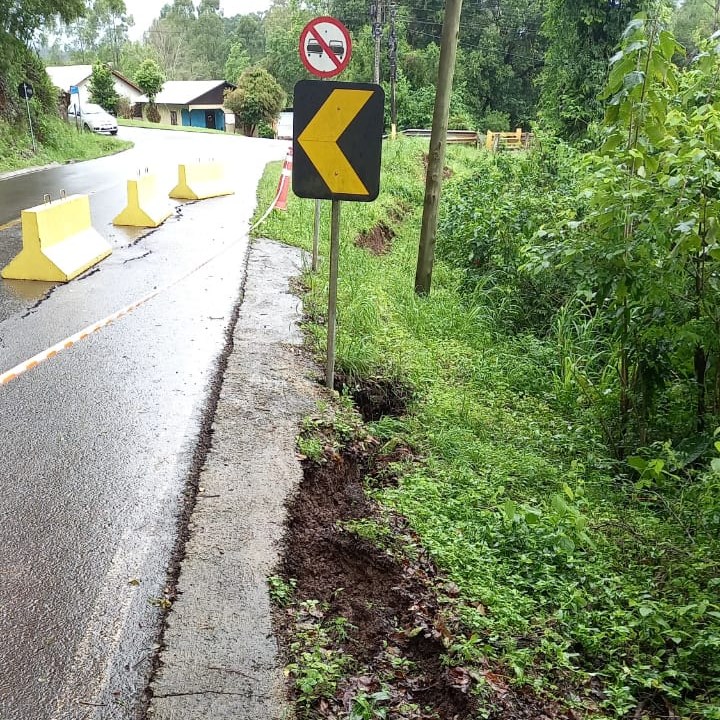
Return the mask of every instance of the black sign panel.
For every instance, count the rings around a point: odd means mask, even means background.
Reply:
[[[23,82],[18,85],[18,94],[21,99],[28,100],[32,98],[34,94],[34,90],[32,86],[29,82]]]
[[[294,91],[293,190],[298,197],[367,202],[377,199],[380,187],[380,169],[384,120],[384,90],[377,84],[328,82],[304,80],[297,83]]]

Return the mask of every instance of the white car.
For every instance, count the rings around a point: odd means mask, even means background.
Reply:
[[[116,135],[118,131],[116,119],[97,104],[85,103],[80,106],[79,111],[76,105],[71,105],[68,109],[68,121],[78,126],[91,131],[102,134]]]

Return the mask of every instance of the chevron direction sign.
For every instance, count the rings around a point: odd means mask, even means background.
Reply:
[[[380,186],[380,168],[384,119],[384,92],[381,86],[374,84],[303,80],[297,83],[294,90],[294,121],[292,186],[295,195],[305,198],[370,202],[378,197]]]

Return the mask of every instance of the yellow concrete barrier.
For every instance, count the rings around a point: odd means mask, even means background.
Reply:
[[[113,224],[120,226],[149,227],[157,227],[165,221],[172,213],[173,209],[164,196],[159,194],[157,187],[157,179],[155,175],[148,174],[127,181],[127,187],[128,203],[126,208],[113,219]]]
[[[178,171],[179,175],[179,181],[175,188],[169,194],[171,198],[191,200],[197,200],[226,195],[235,193],[226,182],[223,165],[215,162],[199,162],[179,165]]]
[[[25,210],[21,213],[23,249],[0,273],[2,278],[67,282],[111,254],[112,250],[109,244],[91,225],[89,197],[85,195],[75,195]]]

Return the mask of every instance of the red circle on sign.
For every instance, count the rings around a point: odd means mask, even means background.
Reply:
[[[322,16],[312,20],[305,26],[300,35],[299,48],[300,58],[308,71],[318,77],[325,78],[335,77],[347,68],[352,55],[352,41],[348,30],[341,22],[331,16]],[[320,29],[321,25],[331,25],[336,39],[328,41]],[[322,62],[325,66],[332,66],[327,69],[316,66]],[[323,57],[327,58],[328,62],[323,61]]]

